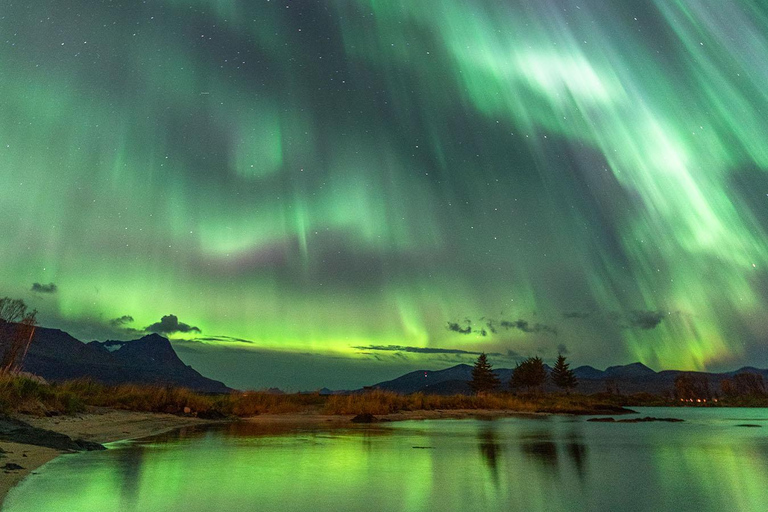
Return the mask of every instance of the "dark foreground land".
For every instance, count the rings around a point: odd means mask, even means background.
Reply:
[[[432,395],[423,393],[403,394],[379,390],[339,395],[303,394],[276,394],[264,392],[234,392],[219,394],[205,394],[182,388],[141,385],[105,385],[85,379],[50,384],[35,378],[16,376],[0,377],[0,470],[0,502],[9,488],[39,466],[62,453],[101,449],[103,443],[149,436],[179,428],[214,422],[246,420],[279,427],[297,424],[349,425],[353,422],[391,421],[448,418],[492,417],[535,414],[555,414],[611,416],[634,412],[627,408],[633,406],[767,406],[765,399],[735,400],[692,404],[649,394],[626,396],[612,394],[498,393],[475,395]]]

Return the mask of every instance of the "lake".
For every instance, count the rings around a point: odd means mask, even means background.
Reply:
[[[323,429],[307,427],[276,431],[258,425],[243,423],[180,431],[142,441],[114,443],[105,451],[59,456],[10,492],[2,511],[12,512],[74,511],[78,512],[329,511],[464,511],[493,510],[548,511],[768,511],[768,409],[694,408],[636,408],[642,416],[684,418],[684,423],[611,424],[587,422],[585,417],[556,417],[413,421]],[[758,429],[738,426],[742,424],[763,425]]]

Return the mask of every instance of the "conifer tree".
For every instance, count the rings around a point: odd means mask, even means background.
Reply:
[[[531,357],[518,364],[513,372],[510,383],[510,387],[515,388],[525,387],[529,391],[534,388],[541,388],[547,380],[547,374],[542,361],[541,357]]]
[[[551,378],[553,383],[558,387],[565,390],[568,392],[578,385],[578,381],[573,371],[569,367],[569,363],[565,363],[566,359],[562,354],[559,354],[556,362],[551,372]]]
[[[499,387],[500,383],[499,379],[493,372],[491,364],[487,361],[487,357],[485,353],[481,353],[474,365],[472,372],[472,379],[469,384],[472,389],[475,393],[480,393],[489,392]]]

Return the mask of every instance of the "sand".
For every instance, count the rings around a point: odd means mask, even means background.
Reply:
[[[71,416],[49,417],[36,417],[20,415],[17,417],[33,426],[62,433],[71,437],[102,443],[145,437],[188,426],[211,423],[213,421],[167,414],[148,413],[100,409],[94,409],[87,413]],[[0,461],[0,467],[10,464],[16,464],[24,468],[17,470],[3,470],[0,474],[0,506],[10,489],[25,477],[44,464],[64,452],[49,448],[32,445],[0,441],[0,449],[5,451]]]
[[[477,418],[524,417],[539,417],[549,415],[549,413],[528,413],[511,410],[492,410],[461,409],[457,410],[428,410],[406,411],[374,416],[383,422],[392,421],[413,421],[435,419],[462,419]],[[266,425],[320,425],[336,426],[350,423],[354,415],[326,415],[311,413],[296,413],[292,414],[268,414],[251,417],[244,420],[250,423]]]
[[[95,408],[86,413],[73,416],[45,417],[17,416],[32,426],[66,434],[72,438],[104,443],[146,437],[189,426],[216,423],[215,421],[164,414],[123,411]],[[0,472],[0,505],[11,488],[28,475],[63,452],[39,446],[0,441],[0,448],[6,452],[0,460],[0,467],[8,463],[20,465],[24,469]],[[248,423],[264,427],[269,431],[277,432],[294,428],[319,427],[325,426],[332,427],[355,426],[351,421],[354,415],[322,415],[313,410],[302,413],[284,414],[264,414],[245,419]],[[444,419],[488,418],[517,416],[541,416],[541,413],[522,413],[510,410],[424,410],[418,411],[406,411],[384,415],[376,415],[377,420],[394,421]]]

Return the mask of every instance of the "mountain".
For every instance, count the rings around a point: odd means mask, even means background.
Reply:
[[[626,365],[612,366],[601,371],[590,366],[575,367],[574,372],[579,381],[577,392],[589,394],[603,392],[610,390],[625,394],[642,393],[665,394],[673,391],[675,378],[682,373],[697,373],[708,378],[712,390],[719,390],[721,381],[734,375],[745,371],[760,374],[768,381],[768,370],[745,367],[735,371],[722,373],[685,372],[674,370],[668,370],[657,372],[638,362]],[[405,394],[419,392],[444,395],[471,392],[468,383],[471,379],[472,366],[462,364],[438,371],[421,370],[409,373],[395,379],[376,384],[365,389],[381,389]],[[502,384],[502,389],[507,389],[513,369],[495,369],[494,373],[498,376]],[[557,389],[551,384],[547,384],[546,389],[551,391]],[[548,372],[552,369],[545,365]]]
[[[132,383],[172,385],[210,393],[225,393],[231,390],[221,382],[207,378],[189,366],[185,365],[177,355],[168,339],[156,334],[151,334],[132,341],[114,341],[83,343],[62,330],[37,327],[22,369],[51,381],[56,381],[79,378],[89,378],[109,384]]]
[[[653,370],[638,362],[622,366],[612,366],[607,368],[603,373],[603,378],[610,378],[617,379],[625,378],[646,377],[657,374]]]

